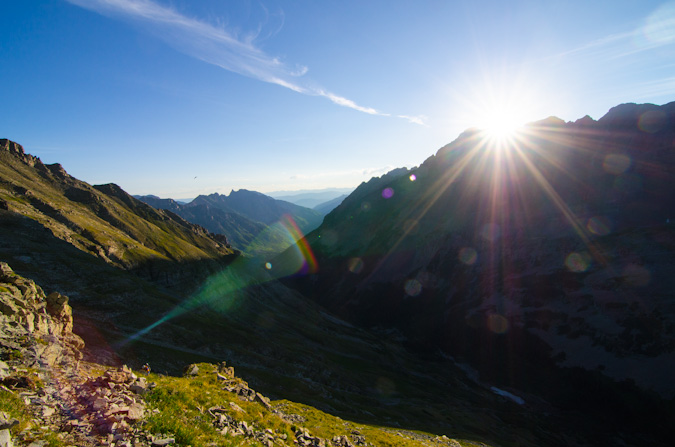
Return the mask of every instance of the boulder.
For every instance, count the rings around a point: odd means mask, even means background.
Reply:
[[[191,364],[187,366],[184,369],[183,375],[186,376],[197,376],[199,373],[199,369],[197,365],[195,364]]]
[[[130,385],[129,390],[135,393],[135,394],[142,395],[146,394],[149,390],[149,386],[147,381],[145,377],[139,377],[135,382]]]
[[[264,396],[260,393],[256,391],[254,400],[262,404],[267,410],[271,410],[272,408],[270,403],[270,399]]]

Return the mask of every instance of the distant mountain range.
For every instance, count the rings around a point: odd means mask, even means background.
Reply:
[[[355,189],[353,188],[328,188],[330,189],[316,190],[281,191],[266,194],[276,199],[285,201],[309,208],[317,209],[320,205],[322,209],[329,209],[328,202],[333,203],[339,197],[345,197]]]
[[[140,200],[156,208],[169,210],[189,221],[202,226],[211,232],[226,235],[231,244],[248,254],[266,257],[277,254],[296,242],[297,237],[292,235],[280,223],[285,217],[290,217],[303,234],[314,229],[321,223],[323,216],[321,212],[313,210],[281,200],[274,199],[261,193],[245,190],[231,191],[229,196],[220,194],[200,195],[189,203],[183,204],[170,199],[161,199],[155,196],[135,196]]]

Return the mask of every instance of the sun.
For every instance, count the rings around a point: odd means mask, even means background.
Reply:
[[[512,73],[496,70],[491,73],[485,74],[467,82],[467,89],[459,96],[464,108],[462,114],[469,127],[482,131],[486,143],[512,143],[520,138],[525,131],[525,125],[537,118],[543,100],[546,96],[537,82],[537,78],[526,73]],[[511,144],[500,144],[500,146],[509,147]]]
[[[484,112],[484,116],[481,120],[477,127],[483,130],[490,139],[497,140],[505,140],[514,138],[521,130],[526,121],[522,117],[522,113],[515,108],[511,108],[502,106],[496,106],[491,109]]]

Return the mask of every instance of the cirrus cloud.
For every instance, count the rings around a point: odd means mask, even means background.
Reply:
[[[275,84],[302,94],[323,97],[338,105],[368,114],[387,117],[392,115],[381,112],[371,107],[361,106],[352,100],[311,85],[302,78],[308,71],[308,67],[301,65],[290,65],[266,53],[255,45],[255,38],[260,30],[244,38],[240,38],[223,26],[219,26],[182,14],[174,9],[150,0],[65,0],[74,5],[110,17],[143,24],[143,28],[182,53],[234,73],[264,82]],[[395,115],[412,123],[424,125],[424,117],[413,117],[406,115]]]

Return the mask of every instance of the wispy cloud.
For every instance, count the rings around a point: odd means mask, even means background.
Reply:
[[[343,97],[321,90],[317,90],[317,94],[327,98],[334,103],[339,105],[357,110],[367,114],[383,116],[389,116],[388,114],[382,113],[373,108],[360,106],[353,101]]]
[[[650,98],[658,96],[675,95],[675,77],[670,77],[668,78],[661,79],[645,82],[643,83],[637,88],[634,96],[639,99]]]
[[[393,116],[370,107],[363,106],[350,99],[329,92],[321,88],[313,86],[302,78],[308,71],[308,67],[301,65],[289,65],[278,58],[268,54],[256,46],[255,41],[260,32],[260,28],[245,37],[240,37],[223,26],[219,26],[182,14],[176,10],[149,0],[65,0],[72,4],[108,16],[145,24],[144,28],[179,51],[187,55],[246,77],[281,86],[302,94],[327,98],[335,104],[367,114],[381,116]],[[412,117],[404,115],[396,115],[415,124],[424,124],[424,117]]]
[[[606,36],[573,49],[559,54],[553,57],[580,55],[596,58],[607,59],[618,59],[655,49],[675,44],[675,0],[662,5],[645,18],[640,26],[631,30]]]

